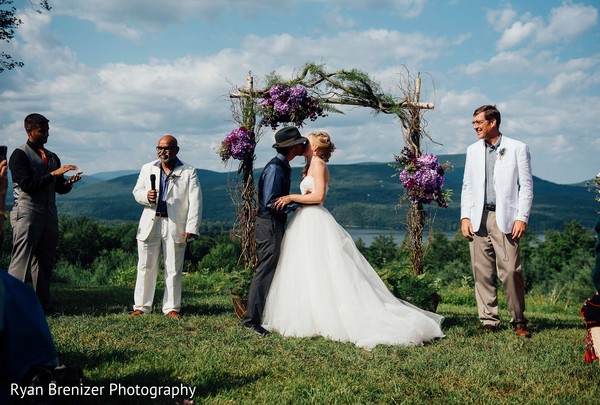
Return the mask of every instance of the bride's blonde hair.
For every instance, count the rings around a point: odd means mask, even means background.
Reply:
[[[308,137],[312,138],[313,142],[318,148],[315,154],[326,162],[328,162],[331,155],[335,149],[335,145],[331,141],[330,136],[327,132],[323,131],[318,131],[309,134]]]
[[[313,154],[317,156],[322,159],[326,162],[328,162],[332,154],[335,149],[335,145],[331,141],[330,136],[327,132],[323,131],[317,131],[307,135],[311,140],[312,144],[316,145],[318,149]],[[302,177],[305,177],[308,171],[309,163],[308,160],[302,173]]]

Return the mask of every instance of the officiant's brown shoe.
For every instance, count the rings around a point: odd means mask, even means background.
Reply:
[[[526,324],[517,324],[515,328],[515,333],[518,337],[519,336],[527,338],[531,338],[532,337],[532,333],[528,329]]]
[[[181,319],[182,317],[182,316],[179,312],[175,311],[170,311],[170,312],[166,314],[166,316],[175,319]]]
[[[133,317],[141,315],[145,314],[144,313],[144,312],[138,309],[139,310],[136,310],[132,311],[129,315]]]

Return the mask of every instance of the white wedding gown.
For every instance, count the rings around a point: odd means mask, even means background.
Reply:
[[[444,336],[440,326],[443,321],[443,316],[420,309],[395,297],[389,290],[372,267],[357,249],[351,237],[335,220],[328,210],[321,205],[306,205],[296,211],[287,228],[282,242],[280,259],[269,291],[263,316],[263,327],[270,331],[275,331],[285,336],[301,337],[322,336],[336,341],[351,342],[360,347],[369,349],[379,344],[394,345],[420,345],[427,341]],[[307,175],[300,185],[301,193],[314,189],[314,179]]]

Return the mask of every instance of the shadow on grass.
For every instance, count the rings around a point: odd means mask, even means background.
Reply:
[[[121,314],[131,312],[133,303],[133,289],[127,287],[107,286],[75,286],[60,284],[56,284],[53,291],[53,296],[56,301],[55,306],[57,313],[65,316],[76,315],[102,316],[109,314]],[[182,311],[183,315],[218,315],[234,313],[232,305],[227,305],[224,300],[211,299],[211,295],[199,292],[189,292],[183,291]],[[154,312],[160,313],[161,302],[163,294],[162,288],[155,291]]]
[[[130,288],[111,286],[75,286],[59,284],[53,285],[53,297],[56,301],[54,307],[59,314],[66,315],[79,315],[100,316],[110,314],[115,314],[127,312],[133,300],[133,292]]]
[[[220,299],[218,303],[216,300],[207,300],[207,294],[199,292],[187,292],[183,291],[182,313],[185,315],[213,315],[234,314],[233,306],[229,300],[226,304]]]
[[[443,314],[445,318],[442,324],[442,328],[447,330],[448,329],[456,327],[463,327],[474,326],[477,321],[472,315],[468,314],[453,314],[451,315]]]
[[[76,364],[88,370],[97,368],[105,364],[109,364],[114,362],[116,358],[120,362],[126,363],[133,360],[141,353],[142,349],[122,349],[112,348],[111,350],[99,352],[85,351],[85,352],[62,349],[60,353],[60,357],[61,363],[68,364]]]
[[[579,322],[571,317],[559,316],[548,314],[535,313],[535,315],[529,316],[529,327],[532,332],[537,333],[549,330],[564,330],[576,328],[580,326],[584,330],[583,321]],[[451,329],[462,328],[466,336],[482,335],[482,326],[476,314],[464,313],[453,313],[446,315],[442,326],[443,330],[448,331]],[[509,318],[503,317],[500,326],[500,330],[513,330],[513,326],[509,322]]]
[[[535,316],[529,320],[529,324],[532,331],[537,331],[550,330],[571,329],[575,328],[580,327],[584,330],[583,317],[580,322],[578,322],[572,319],[563,319]]]
[[[117,380],[110,380],[106,379],[90,381],[85,381],[84,386],[97,387],[97,392],[101,392],[103,395],[81,398],[85,404],[149,404],[183,404],[186,399],[193,398],[198,399],[213,398],[221,393],[240,388],[248,384],[254,383],[266,377],[267,373],[260,373],[250,376],[242,376],[223,373],[210,376],[197,385],[189,385],[164,372],[139,372]]]
[[[201,398],[212,397],[222,392],[225,392],[241,388],[246,385],[256,382],[268,376],[267,372],[255,373],[251,376],[244,376],[234,375],[227,373],[223,373],[220,375],[213,376],[206,381],[204,381],[202,385],[198,386],[196,392],[196,396]],[[251,401],[251,398],[247,398],[248,401]]]

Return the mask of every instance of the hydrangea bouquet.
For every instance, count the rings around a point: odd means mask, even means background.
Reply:
[[[426,204],[435,201],[441,207],[447,208],[450,198],[450,190],[443,190],[445,172],[452,168],[451,164],[447,162],[440,164],[436,155],[424,153],[417,157],[411,149],[404,147],[400,156],[396,156],[396,161],[400,166],[400,170],[399,178],[406,191],[409,200],[415,205]]]
[[[308,95],[308,91],[302,85],[296,85],[291,87],[279,84],[275,84],[270,88],[268,92],[260,103],[263,113],[263,124],[271,126],[275,130],[280,123],[293,123],[296,127],[301,127],[307,118],[314,122],[318,116],[324,116],[323,108],[317,99]]]
[[[219,155],[224,163],[231,157],[237,160],[243,161],[253,155],[256,144],[254,137],[252,137],[250,131],[244,127],[240,127],[230,132],[222,142],[219,151]]]

